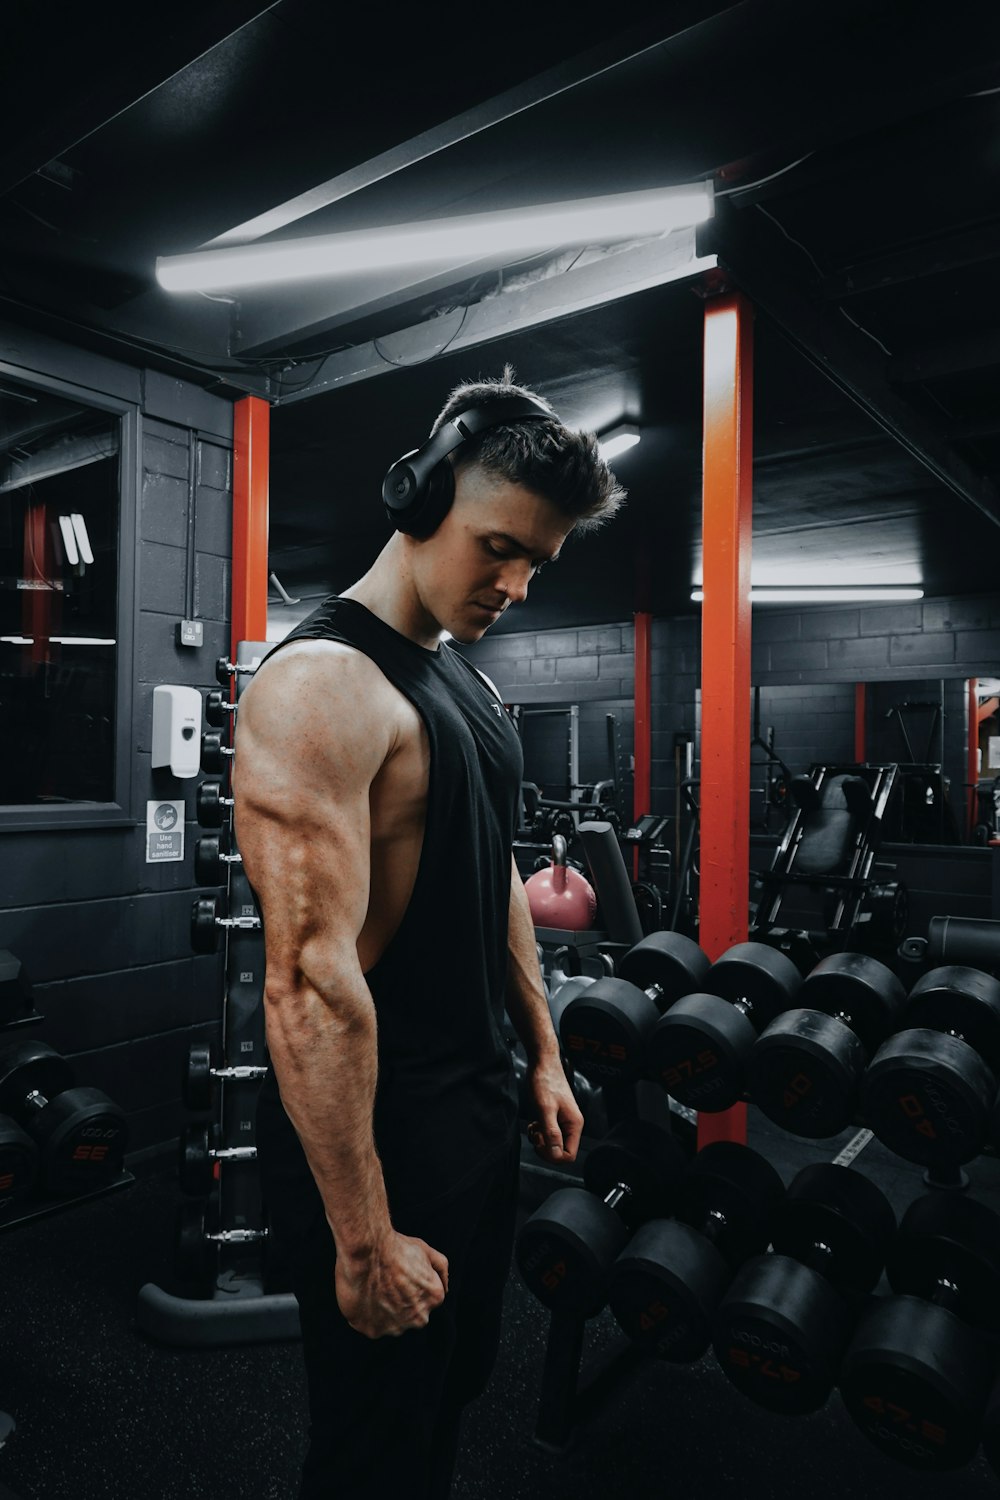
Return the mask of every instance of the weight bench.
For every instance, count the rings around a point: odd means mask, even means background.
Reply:
[[[898,883],[876,881],[876,859],[882,841],[885,812],[897,781],[898,764],[866,765],[814,765],[809,773],[793,777],[788,787],[794,810],[769,869],[756,877],[761,890],[752,919],[750,938],[772,942],[790,929],[778,927],[782,905],[792,894],[820,901],[823,920],[807,936],[821,947],[846,948],[859,927],[896,942],[902,937],[906,915],[905,888]]]

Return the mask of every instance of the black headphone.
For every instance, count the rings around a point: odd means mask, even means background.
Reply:
[[[558,420],[551,411],[539,401],[529,396],[509,396],[457,413],[442,424],[441,428],[419,448],[405,454],[391,466],[382,484],[382,496],[387,515],[397,530],[418,537],[429,537],[444,519],[454,499],[454,470],[446,457],[489,428],[528,419]]]

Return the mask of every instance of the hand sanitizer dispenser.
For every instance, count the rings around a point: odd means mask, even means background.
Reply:
[[[192,778],[199,775],[202,720],[202,696],[198,689],[179,685],[160,685],[153,688],[152,763],[153,768],[168,767],[174,776],[180,778]]]

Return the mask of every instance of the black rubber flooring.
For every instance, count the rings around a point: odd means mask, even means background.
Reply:
[[[0,1500],[47,1500],[292,1500],[304,1443],[304,1385],[297,1342],[192,1352],[159,1346],[134,1330],[135,1295],[146,1280],[168,1285],[170,1245],[177,1195],[169,1158],[143,1170],[127,1188],[0,1234],[0,1407],[14,1415],[18,1429],[0,1453]],[[876,1500],[899,1491],[912,1500],[977,1500],[996,1496],[1000,1486],[981,1456],[959,1471],[937,1476],[918,1475],[884,1457],[859,1435],[835,1395],[821,1412],[801,1419],[778,1418],[751,1405],[730,1386],[709,1356],[689,1368],[645,1363],[561,1454],[541,1449],[533,1438],[548,1317],[512,1275],[507,1286],[503,1346],[489,1389],[467,1412],[453,1493],[455,1500],[617,1500],[621,1497],[697,1499],[725,1492],[767,1500]],[[832,1158],[842,1141],[814,1147],[774,1131],[751,1112],[751,1142],[767,1152],[787,1182],[805,1161]],[[856,1162],[880,1183],[899,1212],[923,1189],[920,1174],[873,1143]],[[983,1157],[970,1168],[976,1195],[1000,1208],[1000,1161]],[[608,1313],[588,1325],[585,1360],[613,1347],[619,1335]],[[526,1178],[525,1212],[545,1188]]]

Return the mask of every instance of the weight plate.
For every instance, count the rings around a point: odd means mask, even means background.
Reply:
[[[195,859],[194,863],[196,884],[206,886],[222,884],[224,879],[224,869],[220,857],[221,851],[219,835],[205,835],[197,840],[195,848]]]
[[[616,1125],[604,1140],[593,1146],[586,1156],[583,1173],[587,1190],[600,1200],[621,1183],[629,1188],[630,1196],[622,1201],[618,1209],[619,1216],[633,1229],[650,1218],[672,1213],[686,1165],[686,1155],[669,1130],[651,1122],[637,1119]]]
[[[178,1162],[178,1180],[182,1192],[192,1197],[202,1197],[211,1190],[214,1177],[214,1160],[210,1154],[211,1134],[208,1125],[191,1124],[182,1131],[179,1141]]]
[[[523,1225],[516,1242],[515,1257],[520,1275],[529,1291],[547,1307],[570,1309],[587,1318],[601,1310],[606,1299],[608,1273],[630,1234],[619,1214],[582,1189],[558,1189]]]
[[[887,1279],[896,1292],[930,1299],[945,1282],[949,1288],[947,1305],[966,1320],[990,1331],[1000,1331],[1000,1215],[978,1200],[931,1192],[915,1200],[905,1212],[886,1266]]]
[[[732,946],[710,967],[703,989],[732,1002],[744,999],[752,1008],[752,1017],[756,1029],[759,1033],[778,1014],[792,1005],[802,984],[802,977],[797,967],[788,956],[767,944],[748,941]]]
[[[657,932],[649,934],[632,947],[618,962],[617,975],[642,990],[653,985],[659,986],[663,992],[660,1008],[665,1009],[682,997],[705,988],[703,981],[710,968],[709,959],[696,942],[682,934],[671,932]]]
[[[980,970],[962,965],[944,965],[930,971],[918,980],[911,991],[906,1013],[906,1027],[959,1033],[988,1065],[995,1077],[1000,1077],[1000,981]]]
[[[754,1258],[738,1271],[717,1315],[713,1345],[715,1355],[726,1376],[746,1397],[769,1410],[787,1415],[801,1415],[820,1409],[833,1390],[849,1326],[847,1305],[820,1274],[778,1253]]]
[[[772,1220],[784,1194],[783,1182],[774,1167],[760,1154],[739,1142],[718,1141],[703,1148],[692,1161],[678,1198],[677,1216],[704,1235],[733,1267],[765,1249],[770,1241]]]
[[[124,1112],[100,1090],[90,1087],[79,1087],[62,1092],[30,1121],[30,1129],[39,1147],[41,1163],[40,1172],[43,1189],[54,1195],[82,1194],[102,1187],[122,1174],[128,1141],[128,1128]]]
[[[191,943],[196,952],[209,953],[216,951],[218,943],[218,929],[216,925],[216,919],[218,912],[218,897],[201,897],[193,902],[191,910]]]
[[[851,1292],[869,1292],[879,1279],[896,1230],[895,1215],[883,1192],[857,1170],[832,1163],[815,1163],[796,1173],[773,1219],[772,1242],[776,1252],[813,1267],[837,1288]]]
[[[906,992],[901,982],[886,965],[864,954],[850,953],[834,953],[822,959],[807,976],[796,999],[796,1008],[820,1011],[831,1016],[842,1016],[861,1040],[869,1058],[883,1038],[898,1025],[906,1004]]]
[[[962,1040],[930,1030],[908,1030],[888,1039],[875,1055],[862,1082],[862,1110],[867,1123],[883,1144],[905,1159],[929,1167],[962,1165],[977,1155],[985,1141],[997,1088],[994,1076],[976,1052]]]
[[[633,985],[617,978],[601,978],[572,1000],[561,1012],[559,1030],[562,1048],[575,1068],[598,1083],[630,1081],[637,1077],[643,1065],[646,1039],[656,1024],[658,1013],[652,1001]]]
[[[973,1457],[978,1445],[994,1364],[984,1339],[948,1311],[906,1295],[877,1300],[863,1315],[844,1358],[840,1381],[841,1396],[851,1417],[866,1437],[885,1453],[912,1468],[935,1472],[959,1467]]]
[[[868,1058],[859,1038],[840,1020],[817,1011],[796,1009],[787,1011],[770,1024],[752,1048],[747,1063],[747,1089],[754,1104],[774,1123],[798,1136],[818,1140],[835,1135],[852,1123],[859,1107],[861,1081]]]
[[[645,1225],[636,1232],[611,1270],[608,1298],[612,1313],[627,1336],[650,1354],[674,1363],[688,1363],[700,1358],[709,1345],[719,1304],[732,1278],[731,1267],[717,1249],[691,1227],[678,1221],[659,1219]]]
[[[204,827],[221,827],[227,810],[222,802],[221,784],[215,782],[203,782],[198,788],[196,795],[196,809],[197,821]]]
[[[182,1283],[196,1287],[205,1295],[209,1293],[215,1278],[217,1263],[217,1245],[205,1237],[209,1221],[205,1204],[189,1200],[180,1204],[177,1215],[175,1249],[175,1272]]]
[[[692,994],[677,1002],[655,1025],[648,1041],[646,1069],[679,1103],[706,1112],[719,1112],[732,1106],[743,1094],[746,1061],[757,1034],[750,1021],[730,1003],[713,994]]]
[[[185,1063],[182,1090],[183,1101],[186,1109],[192,1113],[205,1113],[211,1109],[213,1089],[213,1069],[216,1065],[214,1048],[208,1043],[195,1042],[191,1044]]]
[[[37,1092],[49,1100],[74,1084],[74,1073],[70,1063],[46,1043],[38,1040],[9,1043],[0,1048],[0,1110],[24,1122],[26,1107],[32,1115],[37,1113],[33,1107],[25,1103],[28,1095]]]

